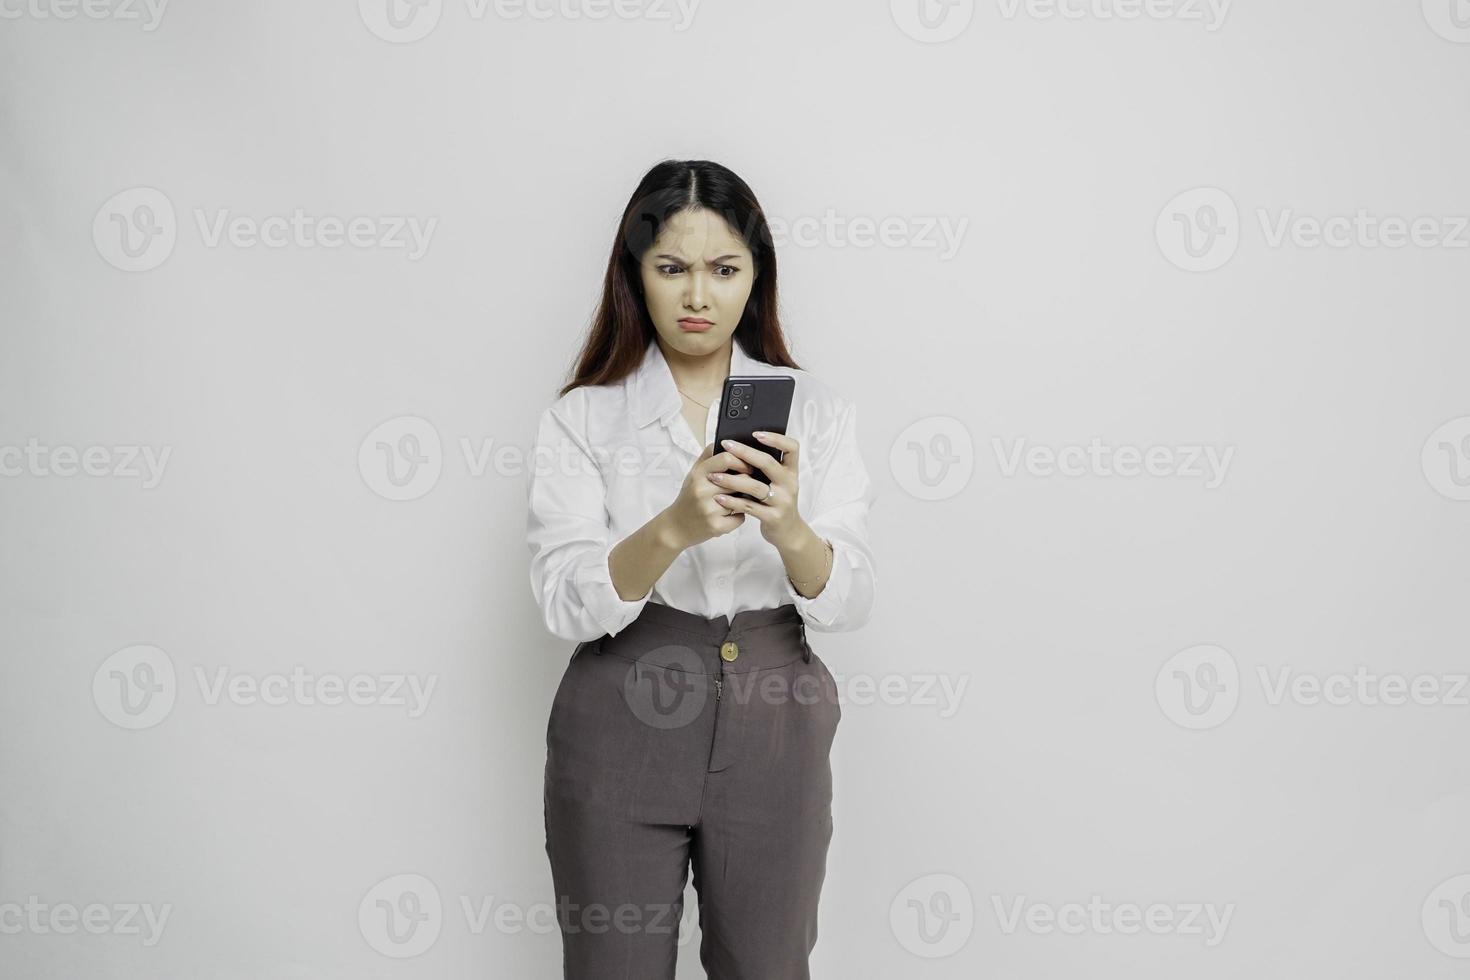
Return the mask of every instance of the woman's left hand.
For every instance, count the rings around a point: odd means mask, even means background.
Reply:
[[[710,473],[709,478],[728,492],[715,496],[716,501],[732,512],[744,512],[759,520],[763,537],[779,549],[784,541],[794,541],[804,522],[798,511],[798,470],[800,446],[796,439],[774,432],[756,437],[785,456],[780,462],[770,453],[728,440],[716,449],[728,450],[767,476],[774,491],[765,503],[758,500],[770,492],[766,484],[752,476],[738,473]],[[733,496],[735,492],[750,493],[756,500]]]

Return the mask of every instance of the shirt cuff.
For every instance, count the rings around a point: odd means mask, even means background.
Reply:
[[[644,597],[633,600],[623,600],[612,583],[609,558],[615,543],[608,543],[595,557],[591,557],[579,566],[574,579],[577,592],[585,607],[608,636],[616,635],[636,619],[652,595],[652,587]]]
[[[815,597],[807,597],[798,592],[788,576],[784,580],[787,593],[795,605],[799,613],[811,623],[829,627],[833,626],[839,618],[850,590],[852,568],[846,559],[843,546],[824,538],[833,549],[832,566],[827,582],[821,592]]]

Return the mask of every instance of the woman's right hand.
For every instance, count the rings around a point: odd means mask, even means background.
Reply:
[[[746,515],[742,512],[730,513],[713,498],[726,491],[709,478],[709,474],[724,472],[751,473],[751,467],[737,456],[727,451],[714,454],[712,443],[707,445],[686,476],[676,498],[664,512],[674,541],[681,550],[734,530],[744,522]]]

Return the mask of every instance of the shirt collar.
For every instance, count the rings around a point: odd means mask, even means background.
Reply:
[[[675,418],[682,409],[682,401],[670,369],[657,340],[653,338],[649,340],[640,365],[628,380],[629,403],[635,425],[641,427],[656,419],[667,422]],[[770,374],[771,365],[748,356],[738,340],[733,340],[729,372],[731,376]]]

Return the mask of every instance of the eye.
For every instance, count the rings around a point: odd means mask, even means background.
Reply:
[[[660,273],[666,275],[672,275],[682,271],[680,266],[673,264],[665,264],[657,266],[657,268]]]
[[[722,278],[731,278],[738,273],[739,269],[737,267],[726,265],[716,266],[717,273],[721,270],[728,270],[728,274],[719,276]]]

